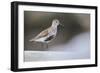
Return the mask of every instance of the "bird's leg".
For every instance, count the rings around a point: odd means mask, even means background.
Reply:
[[[47,43],[45,43],[45,49],[47,49]]]
[[[48,50],[48,43],[46,43],[46,47]]]
[[[42,43],[41,42],[41,47],[44,48],[44,44]]]
[[[45,47],[45,43],[42,43],[42,49],[45,50],[46,48]]]
[[[47,47],[48,49],[48,45],[47,43]]]
[[[45,43],[43,43],[43,50],[45,50]]]
[[[42,42],[43,50],[44,48],[44,44]]]

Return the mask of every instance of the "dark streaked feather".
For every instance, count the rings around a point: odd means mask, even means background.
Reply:
[[[51,41],[54,37],[54,35],[50,36],[44,41]]]
[[[44,37],[48,35],[48,29],[47,29],[43,31],[34,38],[37,39]]]

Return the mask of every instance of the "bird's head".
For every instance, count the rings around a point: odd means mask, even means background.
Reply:
[[[52,26],[56,26],[55,27],[59,25],[62,25],[58,19],[54,19],[52,22]]]

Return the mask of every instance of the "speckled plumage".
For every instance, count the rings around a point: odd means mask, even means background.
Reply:
[[[37,36],[30,40],[28,41],[32,42],[35,41],[33,42],[38,42],[47,43],[51,41],[56,37],[57,31],[57,26],[61,24],[60,23],[58,19],[54,19],[52,22],[52,25],[48,28],[39,33]]]

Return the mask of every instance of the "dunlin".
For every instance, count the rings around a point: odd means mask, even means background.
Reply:
[[[33,42],[37,42],[46,43],[48,46],[48,43],[52,41],[56,36],[57,32],[57,26],[59,25],[63,25],[59,23],[61,22],[57,19],[55,19],[52,21],[52,25],[48,28],[39,33],[38,35],[30,40],[28,41]]]

